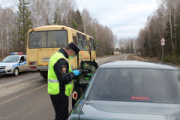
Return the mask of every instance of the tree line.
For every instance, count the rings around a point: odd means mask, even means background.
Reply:
[[[134,53],[135,49],[137,52],[137,42],[136,38],[132,38],[131,37],[127,38],[120,38],[118,44],[119,45],[119,49],[116,49],[116,51],[123,53]]]
[[[180,63],[180,1],[178,0],[160,0],[158,1],[159,5],[158,9],[151,15],[147,18],[147,22],[144,28],[139,31],[139,34],[137,38],[137,43],[139,51],[143,54],[141,55],[152,57],[156,57],[159,59],[161,59],[162,53],[161,38],[162,40],[163,36],[166,41],[164,48],[164,55],[165,53],[164,60],[165,62],[178,63]]]
[[[95,41],[94,46],[96,46],[96,50],[97,56],[102,56],[113,53],[114,48],[117,38],[109,27],[100,24],[98,20],[92,16],[86,8],[81,12],[78,9],[77,4],[75,0],[7,0],[1,2],[0,7],[0,58],[6,57],[8,55],[12,52],[22,52],[26,53],[27,35],[28,29],[35,28],[40,26],[49,25],[65,25],[73,28],[94,37]]]

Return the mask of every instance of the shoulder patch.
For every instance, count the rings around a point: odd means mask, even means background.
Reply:
[[[62,65],[62,72],[65,73],[66,73],[67,69],[67,66],[66,65]]]

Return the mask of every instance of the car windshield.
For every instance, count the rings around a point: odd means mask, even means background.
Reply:
[[[90,92],[88,99],[93,100],[111,100],[118,101],[143,102],[164,103],[169,103],[180,104],[180,71],[170,70],[147,69],[146,69],[99,69],[99,70],[96,77]]]
[[[2,62],[18,62],[19,58],[19,56],[9,56],[5,58]]]

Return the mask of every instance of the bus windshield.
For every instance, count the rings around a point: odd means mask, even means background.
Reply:
[[[37,48],[55,48],[66,47],[68,43],[68,39],[67,32],[66,30],[60,30],[56,31],[44,31],[30,32],[29,35],[29,42],[28,46],[30,49]]]

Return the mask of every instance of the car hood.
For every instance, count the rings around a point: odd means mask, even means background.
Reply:
[[[110,120],[108,119],[115,120],[179,120],[180,118],[180,105],[172,104],[167,104],[153,103],[149,103],[131,102],[121,102],[97,101],[86,101],[86,102],[83,107],[80,116],[80,120]]]
[[[3,62],[0,62],[0,66],[9,66],[17,64],[17,62],[11,62],[7,63]]]

